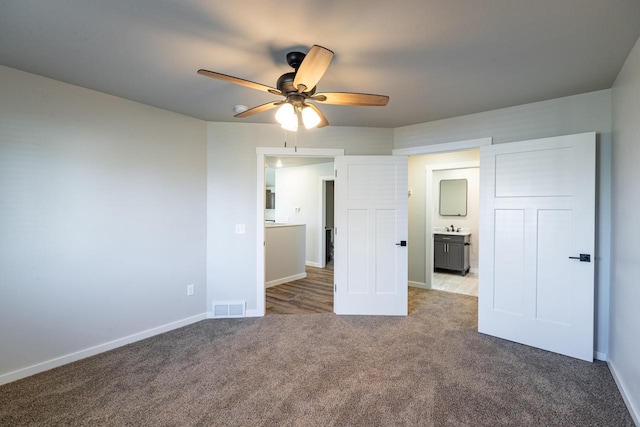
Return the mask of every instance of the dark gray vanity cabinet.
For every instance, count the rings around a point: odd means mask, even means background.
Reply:
[[[470,269],[469,255],[470,235],[434,234],[434,268],[450,270],[459,272],[464,276]]]

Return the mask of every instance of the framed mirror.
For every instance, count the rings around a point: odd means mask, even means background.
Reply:
[[[467,216],[467,179],[453,179],[451,180],[440,180],[440,193],[439,214],[442,216]]]

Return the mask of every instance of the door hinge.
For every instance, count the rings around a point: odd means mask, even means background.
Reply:
[[[334,175],[337,179],[337,169],[334,169]]]
[[[334,292],[337,292],[337,284],[334,284]]]
[[[337,227],[334,227],[334,235],[337,235],[337,229],[338,231]]]

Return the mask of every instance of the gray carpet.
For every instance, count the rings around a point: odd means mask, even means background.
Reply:
[[[307,315],[276,315],[253,319],[208,320],[0,387],[0,425],[177,425],[264,426],[357,425],[368,426],[401,425],[438,426],[455,425],[634,426],[605,363],[587,363],[476,333],[477,298],[436,291],[424,291],[422,300],[407,318],[346,317],[329,314]]]

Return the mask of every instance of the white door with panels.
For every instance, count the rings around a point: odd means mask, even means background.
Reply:
[[[336,176],[335,181],[335,218],[334,310],[336,314],[371,315],[407,315],[408,295],[408,249],[407,245],[408,223],[408,161],[406,156],[338,156],[335,161]]]
[[[595,132],[482,147],[480,166],[480,262],[478,316],[479,332],[585,360],[593,361],[594,341],[595,154]]]

